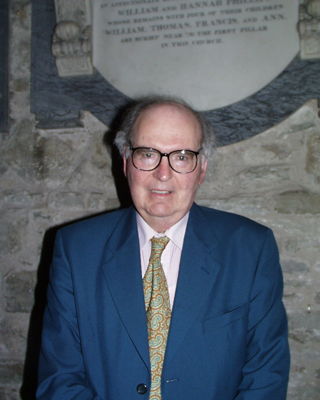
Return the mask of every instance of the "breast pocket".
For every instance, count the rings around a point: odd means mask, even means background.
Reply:
[[[248,311],[248,304],[246,303],[242,305],[235,308],[231,310],[204,320],[203,323],[203,327],[205,332],[211,331],[222,328],[226,326],[234,323],[241,320],[246,320]]]
[[[240,372],[240,366],[243,365],[246,355],[247,328],[248,322],[248,303],[242,305],[207,319],[202,322],[203,336],[202,341],[205,351],[205,361],[211,368],[215,368],[219,367],[219,372],[223,377],[232,375],[234,369]]]

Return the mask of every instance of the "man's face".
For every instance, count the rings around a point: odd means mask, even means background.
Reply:
[[[189,210],[194,200],[197,188],[204,181],[207,166],[207,162],[198,155],[198,165],[193,172],[186,174],[179,174],[170,168],[167,157],[163,157],[160,164],[154,171],[142,171],[135,168],[132,163],[131,156],[127,159],[123,158],[124,166],[124,172],[127,177],[133,202],[138,212],[147,223],[158,232],[163,232],[181,219]],[[169,153],[175,150],[185,149],[197,151],[201,148],[201,130],[198,122],[191,113],[182,107],[170,105],[157,105],[143,112],[136,121],[132,142],[132,147],[148,147],[156,149],[163,153]]]

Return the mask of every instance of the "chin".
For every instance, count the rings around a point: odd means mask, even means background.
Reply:
[[[170,217],[174,212],[174,211],[171,207],[162,205],[156,205],[152,207],[149,207],[149,214],[155,217]]]

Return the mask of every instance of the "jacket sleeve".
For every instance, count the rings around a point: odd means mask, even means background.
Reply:
[[[246,362],[242,371],[242,380],[240,384],[238,394],[234,400],[268,400],[273,399],[282,400],[286,399],[290,360],[288,343],[287,320],[285,310],[282,301],[283,283],[278,251],[272,232],[269,229],[260,255],[251,292],[248,329],[247,342]]]
[[[77,313],[73,287],[73,279],[69,263],[64,251],[62,238],[58,231],[54,252],[47,297],[47,305],[44,318],[41,349],[38,374],[39,382],[36,397],[39,400],[102,400],[91,387],[86,371],[83,355],[81,349],[81,340],[78,327]]]

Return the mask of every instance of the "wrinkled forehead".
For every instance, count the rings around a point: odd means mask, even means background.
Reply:
[[[156,105],[153,105],[143,110],[137,118],[133,125],[132,133],[131,137],[132,139],[136,138],[139,134],[147,129],[156,129],[163,130],[163,134],[164,136],[169,129],[184,132],[188,131],[193,133],[194,137],[201,142],[202,140],[202,131],[200,122],[194,113],[190,110],[182,105],[176,104],[160,104]]]

